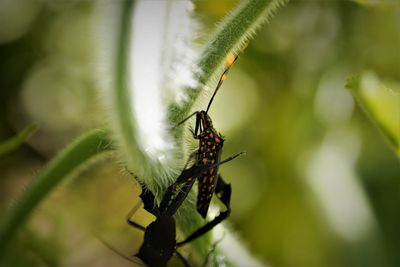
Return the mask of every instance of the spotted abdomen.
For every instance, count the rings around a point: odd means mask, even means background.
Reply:
[[[213,129],[211,129],[202,132],[200,136],[200,144],[198,153],[199,155],[199,164],[214,164],[219,162],[223,144],[223,139],[218,132]],[[209,169],[201,174],[198,179],[197,209],[204,219],[205,218],[211,201],[212,196],[214,192],[218,176],[218,165],[216,167]]]

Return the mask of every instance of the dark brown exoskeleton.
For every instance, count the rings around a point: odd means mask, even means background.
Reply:
[[[231,157],[212,165],[194,165],[188,169],[184,169],[177,180],[183,180],[192,181],[184,185],[180,191],[171,202],[169,192],[166,192],[159,207],[157,204],[153,193],[142,184],[142,192],[140,196],[144,205],[144,209],[155,216],[155,220],[145,227],[135,222],[131,218],[136,209],[136,207],[128,214],[127,219],[128,224],[145,232],[143,242],[138,253],[134,255],[145,263],[148,267],[165,267],[174,254],[178,256],[186,267],[191,267],[188,262],[177,250],[178,247],[182,246],[206,233],[219,223],[215,221],[208,222],[182,241],[176,242],[176,223],[173,216],[181,205],[191,188],[196,177],[201,173],[206,170],[217,167],[235,158]],[[122,257],[137,264],[141,264],[132,258],[126,256],[116,250],[104,240],[98,237],[103,244]]]
[[[196,114],[196,128],[193,135],[195,138],[199,140],[199,148],[197,152],[197,164],[202,165],[209,164],[213,164],[220,161],[224,139],[222,135],[213,127],[211,119],[207,113],[207,111],[201,111]],[[224,182],[218,172],[219,167],[218,166],[205,171],[198,177],[197,211],[205,218],[211,201],[214,190],[219,198],[219,194],[229,194],[230,196],[231,189],[230,185]],[[229,200],[226,204],[229,214],[230,210]]]
[[[223,82],[226,78],[228,72],[238,57],[231,54],[227,57],[226,68],[220,78],[217,86],[209,102],[206,110],[196,111],[179,123],[178,126],[182,124],[196,114],[196,120],[195,129],[193,132],[193,137],[199,140],[199,148],[194,155],[195,155],[196,159],[195,165],[211,165],[220,162],[224,139],[220,132],[213,127],[212,121],[208,113],[211,104],[218,90]],[[204,171],[197,177],[198,183],[197,210],[204,219],[206,217],[213,193],[215,192],[217,196],[226,207],[226,211],[220,213],[213,221],[216,224],[227,218],[229,215],[231,210],[230,206],[231,188],[230,184],[227,184],[218,173],[219,165]],[[171,192],[175,191],[177,186],[184,184],[189,184],[193,185],[194,181],[183,180],[178,179],[175,183],[168,188],[167,194],[173,195]],[[232,157],[236,157],[243,153],[240,153]]]

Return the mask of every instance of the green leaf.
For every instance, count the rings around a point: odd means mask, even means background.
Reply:
[[[77,168],[81,167],[91,159],[100,157],[113,150],[109,136],[109,130],[99,129],[101,130],[95,130],[81,137],[67,147],[44,168],[18,200],[16,204],[12,207],[1,222],[0,229],[0,258],[3,256],[8,244],[12,239],[23,224],[29,217],[31,213],[41,202],[51,192],[63,181],[65,181],[68,176],[77,171]]]
[[[361,5],[369,7],[390,8],[396,8],[400,7],[400,2],[397,0],[352,0],[360,5]]]
[[[38,128],[39,127],[35,124],[30,124],[20,132],[16,135],[12,137],[7,140],[0,143],[0,156],[11,152],[15,150],[21,146],[33,133],[35,133]]]
[[[374,72],[370,71],[366,71],[358,75],[352,77],[348,79],[346,86],[357,100],[357,101],[370,118],[379,128],[384,134],[393,146],[400,158],[400,83],[385,81],[380,80]]]

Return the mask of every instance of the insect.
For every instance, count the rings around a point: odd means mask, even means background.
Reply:
[[[199,140],[199,149],[193,154],[196,158],[196,165],[202,166],[200,165],[214,164],[220,162],[222,149],[224,141],[222,134],[217,130],[213,126],[212,120],[208,114],[209,110],[214,98],[226,77],[228,72],[238,57],[238,55],[229,54],[226,61],[226,68],[220,77],[218,84],[209,102],[206,110],[196,111],[181,121],[177,126],[182,124],[196,114],[195,130],[192,133],[194,138]],[[215,219],[216,224],[225,219],[229,216],[231,211],[230,204],[231,186],[225,182],[219,173],[218,174],[219,164],[216,167],[210,168],[204,171],[197,177],[198,181],[197,210],[204,219],[206,217],[213,193],[215,192],[217,196],[226,207],[226,211],[221,212]],[[176,182],[169,187],[167,192],[171,195],[179,185],[186,184],[185,186],[192,186],[194,181],[180,177],[183,179],[177,179]]]
[[[177,251],[177,248],[184,245],[193,240],[201,236],[213,228],[218,222],[214,221],[207,223],[194,232],[184,240],[179,242],[176,241],[176,223],[173,216],[181,205],[186,197],[193,184],[187,184],[181,188],[180,192],[175,196],[174,201],[170,201],[168,193],[166,193],[161,201],[160,207],[156,205],[155,198],[152,192],[148,190],[142,183],[142,192],[140,196],[144,205],[144,209],[155,216],[156,220],[151,223],[146,227],[134,222],[131,218],[136,209],[132,209],[127,218],[128,224],[145,232],[144,236],[144,240],[136,256],[144,262],[148,266],[153,267],[161,267],[165,266],[175,253],[185,266],[190,266],[186,259]],[[183,170],[178,179],[183,179],[190,180],[194,182],[196,177],[201,173],[208,169],[213,168],[234,159],[239,154],[212,165],[208,164],[200,165],[194,165],[191,167]],[[119,255],[130,261],[135,261],[131,258],[127,257],[117,251],[105,241],[99,238],[102,243]]]

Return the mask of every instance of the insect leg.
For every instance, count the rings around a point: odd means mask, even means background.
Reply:
[[[233,155],[222,161],[218,163],[213,165],[203,164],[198,165],[198,164],[193,165],[191,168],[183,170],[181,174],[173,184],[169,186],[164,196],[160,205],[160,212],[162,213],[168,209],[168,214],[173,215],[182,203],[188,194],[194,183],[196,179],[200,174],[206,170],[223,164],[228,162],[245,153],[246,152],[240,152],[240,153]],[[174,198],[173,196],[176,190],[179,185],[183,185],[182,190]]]
[[[144,205],[144,209],[155,216],[158,217],[160,216],[160,211],[158,207],[155,203],[155,197],[152,192],[145,187],[143,183],[142,186],[142,191],[140,195],[140,197],[142,200]]]
[[[219,174],[218,178],[215,192],[217,196],[223,203],[226,206],[227,210],[222,212],[211,221],[207,223],[202,227],[197,230],[184,240],[180,242],[177,243],[177,246],[181,246],[203,235],[209,231],[214,227],[227,218],[230,214],[231,210],[230,206],[231,188],[230,184],[226,184],[223,180],[221,176]]]
[[[198,139],[198,134],[199,130],[202,131],[201,126],[201,120],[200,113],[197,111],[196,111],[184,119],[173,128],[175,128],[182,124],[190,118],[195,115],[196,115],[195,130],[194,130],[191,128],[190,130],[192,134],[195,139]]]
[[[139,203],[133,207],[127,215],[126,219],[128,224],[143,231],[145,231],[146,228],[143,226],[131,220],[131,218],[135,212],[136,212],[139,207],[140,207],[141,203]]]
[[[188,169],[184,169],[180,175],[174,183],[168,187],[166,192],[161,202],[160,207],[160,212],[163,213],[167,210],[167,213],[172,216],[183,202],[193,185],[198,175],[199,175],[204,171],[210,167],[210,165],[196,165],[196,164]],[[180,185],[184,186],[181,191],[174,197],[173,196],[176,191],[176,188]]]
[[[155,198],[152,192],[146,189],[144,185],[142,184],[141,183],[142,189],[142,194],[141,192],[140,197],[142,200],[144,205],[144,209],[157,217],[159,217],[160,213],[159,209],[155,203]],[[136,211],[140,204],[138,204],[129,212],[127,216],[127,220],[128,224],[144,231],[146,230],[146,228],[139,224],[131,220],[131,218]]]
[[[170,203],[166,209],[165,215],[166,214],[172,216],[181,205],[186,198],[192,187],[196,179],[196,177],[194,177],[189,180],[183,185],[181,190],[178,193],[169,203]]]
[[[242,154],[246,154],[247,153],[243,151],[243,152],[238,153],[225,159],[221,161],[220,161],[218,165],[221,165],[230,161],[238,157],[239,156],[244,155]]]
[[[181,254],[177,251],[175,251],[175,252],[178,257],[183,263],[185,267],[191,267],[188,261],[184,258],[182,254]]]
[[[191,160],[197,157],[198,153],[197,151],[193,151],[195,152],[191,153],[188,159],[185,164],[184,169],[181,174],[177,179],[177,181],[173,184],[176,184],[176,186],[173,186],[173,185],[168,188],[165,195],[164,194],[163,200],[166,199],[166,200],[171,198],[176,189],[176,187],[179,183],[177,182],[181,181],[182,183],[186,183],[186,178],[190,179],[189,175],[190,176],[196,172],[195,168],[193,165],[191,168],[187,169],[187,165],[189,164]],[[164,208],[165,203],[161,203],[160,208],[162,210],[164,210],[165,206]]]
[[[177,124],[174,128],[178,127],[179,126],[185,122],[193,116],[198,114],[198,111],[196,111],[194,112],[187,117],[185,118]]]
[[[226,183],[223,179],[221,175],[219,175],[217,181],[215,192],[216,195],[226,207],[228,212],[230,213],[231,209],[230,207],[231,191],[231,185]]]
[[[199,131],[199,127],[201,132],[202,131],[201,126],[201,119],[200,114],[201,113],[197,112],[196,117],[195,130],[193,134],[193,136],[196,140],[197,139],[198,133]]]
[[[197,230],[184,240],[180,242],[177,242],[177,246],[181,246],[192,241],[193,240],[203,235],[209,231],[225,219],[229,216],[230,211],[225,211],[223,212],[222,212],[216,217],[211,221],[207,223],[202,227]]]

